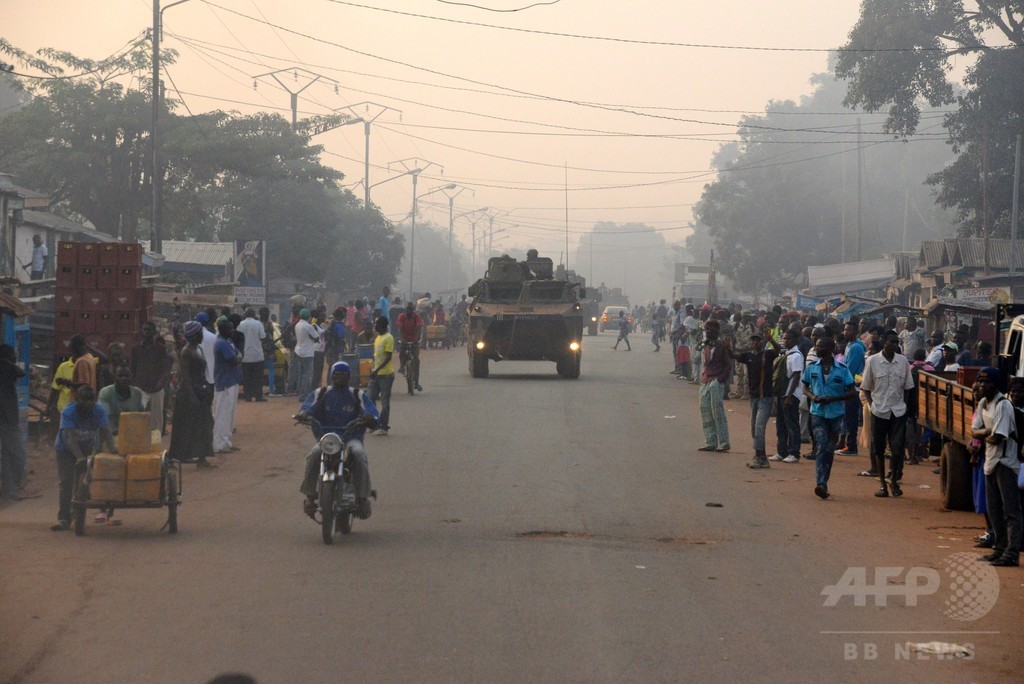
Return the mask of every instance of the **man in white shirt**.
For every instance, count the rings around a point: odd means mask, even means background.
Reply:
[[[977,404],[972,425],[972,437],[984,440],[985,450],[984,472],[987,509],[994,536],[991,555],[979,558],[998,567],[1018,567],[1024,524],[1017,482],[1021,467],[1018,455],[1018,440],[1012,403],[999,392],[1000,370],[987,366],[979,372],[975,388],[976,396],[980,393],[983,397]]]
[[[906,434],[906,393],[914,389],[915,383],[907,358],[898,352],[900,342],[898,333],[891,330],[884,335],[882,352],[867,357],[862,377],[861,387],[871,412],[872,442],[870,452],[873,470],[878,472],[882,487],[874,494],[879,497],[888,497],[891,488],[892,496],[899,497],[903,493],[899,483],[902,476]],[[885,452],[887,442],[892,456],[888,488],[885,475],[886,468]]]
[[[45,276],[46,264],[48,257],[48,249],[40,234],[35,234],[32,239],[33,241],[33,248],[30,269],[30,280],[34,281],[43,279]]]
[[[936,330],[931,333],[930,338],[931,350],[926,358],[926,363],[936,368],[939,364],[943,356],[944,338],[944,333],[940,330]]]
[[[785,376],[789,379],[784,393],[777,397],[776,433],[778,449],[776,454],[768,458],[769,461],[796,463],[800,461],[801,435],[799,419],[799,412],[801,401],[804,397],[801,379],[804,369],[804,357],[797,344],[797,332],[788,329],[783,335],[784,357],[776,362],[786,364]]]
[[[245,339],[242,359],[243,393],[241,399],[249,401],[265,401],[262,391],[263,381],[264,354],[262,340],[266,338],[266,332],[262,323],[257,320],[255,311],[251,308],[246,308],[245,317],[238,327],[238,331],[242,333]]]
[[[210,328],[212,324],[211,319],[208,312],[203,311],[196,315],[195,320],[203,326],[202,341],[199,346],[202,354],[206,362],[206,379],[208,384],[212,386],[214,383],[214,362],[215,358],[214,354],[217,337]]]
[[[302,309],[299,314],[299,320],[295,326],[296,344],[294,352],[297,372],[297,389],[299,401],[302,402],[313,389],[312,385],[313,377],[313,362],[316,345],[319,341],[320,330],[310,322],[311,315],[309,309]]]

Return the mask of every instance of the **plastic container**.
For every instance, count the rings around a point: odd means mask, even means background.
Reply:
[[[116,454],[99,453],[93,456],[92,463],[90,490],[90,499],[96,501],[124,502],[125,498],[126,486],[126,459]]]
[[[368,384],[373,366],[373,359],[363,358],[359,360],[359,377],[358,379],[359,383],[357,386],[364,389]]]
[[[132,454],[127,457],[127,473],[124,496],[126,502],[159,502],[160,492],[162,453]]]
[[[125,412],[120,414],[117,439],[117,449],[119,454],[126,456],[130,454],[149,454],[152,450],[151,430],[149,424],[150,416],[149,412]]]
[[[373,359],[374,351],[374,344],[356,344],[356,351],[359,359]]]
[[[352,388],[360,387],[361,369],[359,362],[359,356],[355,353],[342,353],[339,359],[349,364],[350,370],[350,379],[349,383]]]

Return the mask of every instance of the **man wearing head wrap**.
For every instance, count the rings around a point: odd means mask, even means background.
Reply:
[[[376,498],[376,493],[372,490],[367,458],[363,444],[363,438],[366,428],[372,428],[377,425],[377,411],[372,402],[361,400],[358,391],[354,392],[349,388],[350,370],[349,364],[340,360],[331,366],[331,387],[321,388],[309,393],[297,417],[315,420],[314,435],[318,441],[327,431],[343,436],[349,448],[351,480],[357,498],[358,516],[364,519],[369,517],[371,512],[369,497]],[[322,452],[318,442],[307,455],[303,481],[300,490],[306,497],[303,508],[306,514],[313,518],[317,511],[317,478]],[[353,421],[360,418],[365,422],[345,434],[345,429]]]
[[[972,424],[972,437],[984,441],[985,455],[984,465],[986,502],[993,533],[992,553],[980,558],[998,567],[1018,567],[1024,524],[1017,481],[1021,468],[1018,453],[1018,438],[1012,404],[999,390],[1001,375],[997,368],[987,366],[978,373],[974,397],[982,396],[976,407]]]
[[[206,379],[207,362],[202,352],[201,345],[205,328],[197,321],[187,321],[182,329],[186,344],[179,356],[178,387],[174,403],[173,426],[168,454],[171,458],[186,463],[195,463],[199,468],[213,467],[206,459],[213,455],[213,420],[212,416],[213,386]]]
[[[295,327],[296,344],[294,354],[297,377],[297,389],[299,400],[304,401],[313,389],[313,368],[316,346],[319,341],[320,329],[310,322],[311,314],[309,310],[304,308],[299,311],[299,319]]]

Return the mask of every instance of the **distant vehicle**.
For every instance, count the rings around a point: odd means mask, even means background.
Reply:
[[[600,318],[598,330],[602,332],[606,330],[618,331],[619,327],[618,321],[620,312],[625,312],[625,318],[632,326],[633,318],[628,307],[624,306],[606,306]]]

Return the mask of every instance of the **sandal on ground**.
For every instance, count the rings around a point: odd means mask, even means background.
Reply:
[[[879,473],[870,471],[862,471],[857,474],[857,476],[864,477],[869,477],[874,478],[879,477]]]
[[[100,524],[106,523],[108,520],[108,516],[106,512],[101,512],[95,516],[94,521],[95,523]]]
[[[707,452],[712,452],[717,450],[717,448],[716,447],[708,446],[703,446],[697,449],[698,451]]]
[[[70,529],[70,522],[62,520],[55,524],[50,527],[50,530],[55,532],[66,531]]]
[[[314,499],[306,498],[303,503],[303,512],[309,517],[315,521],[317,519],[315,518],[317,511],[317,504]]]

